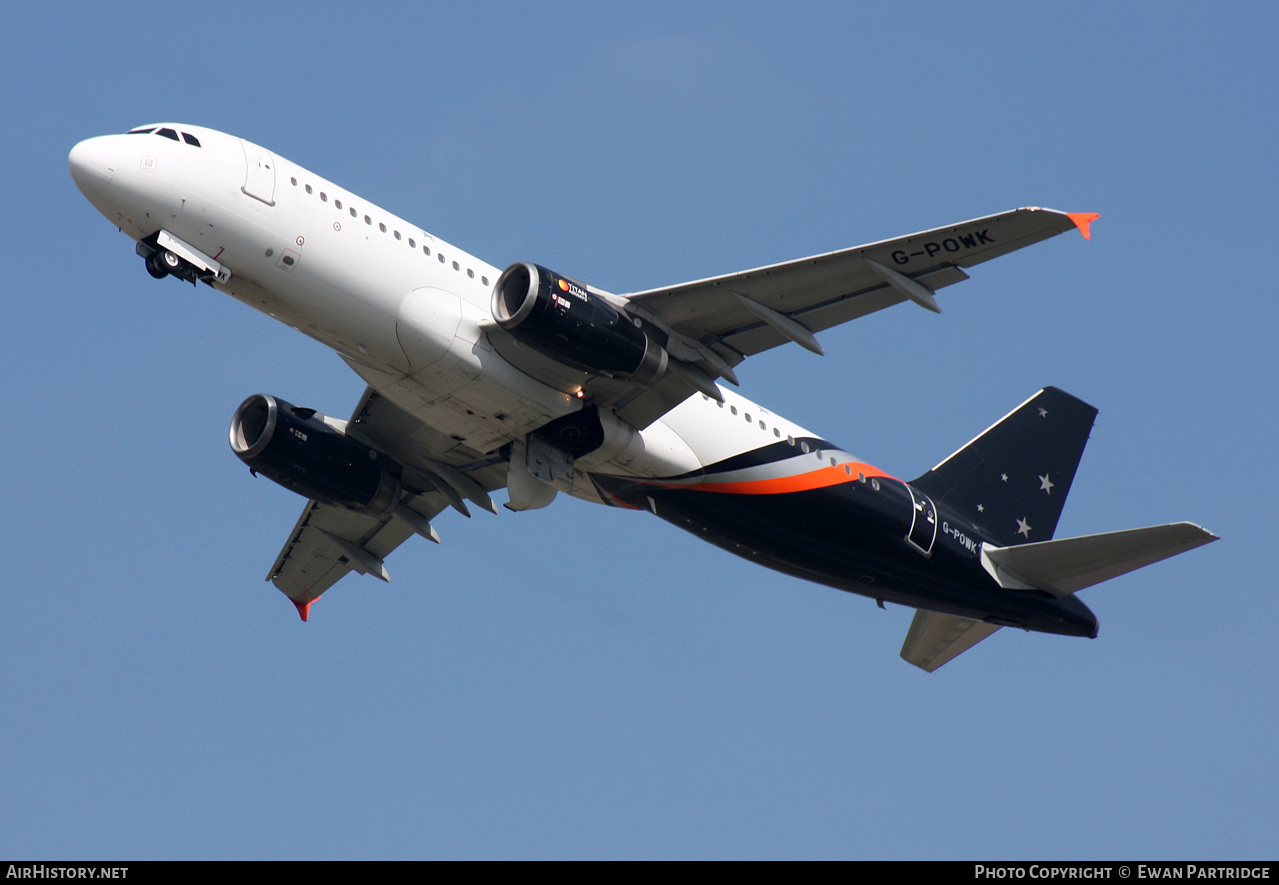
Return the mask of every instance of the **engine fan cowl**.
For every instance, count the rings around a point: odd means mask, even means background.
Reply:
[[[354,440],[324,421],[324,416],[311,409],[297,407],[277,397],[257,393],[245,400],[234,413],[229,432],[231,448],[253,470],[302,496],[378,517],[389,513],[400,500],[401,487],[398,477],[402,469],[394,461]]]
[[[497,323],[519,341],[566,365],[597,375],[618,378],[651,387],[665,374],[668,364],[666,349],[650,337],[639,323],[582,284],[535,264],[520,262],[507,267],[494,285],[491,310]]]

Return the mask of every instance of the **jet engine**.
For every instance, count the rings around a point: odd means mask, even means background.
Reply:
[[[589,288],[538,265],[522,262],[510,265],[495,282],[491,308],[494,319],[517,340],[564,364],[590,373],[652,386],[665,374],[668,364],[668,352],[640,327],[639,320],[631,318]]]
[[[245,400],[234,413],[229,433],[231,448],[252,470],[303,496],[358,512],[378,516],[388,514],[400,500],[401,486],[398,477],[403,469],[391,459],[349,437],[313,409],[298,407],[276,397],[257,394]]]

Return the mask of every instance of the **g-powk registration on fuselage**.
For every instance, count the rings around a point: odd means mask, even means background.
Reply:
[[[70,153],[71,176],[88,200],[135,243],[150,275],[208,284],[335,349],[368,387],[346,422],[268,395],[252,395],[235,411],[230,430],[231,448],[252,469],[309,499],[268,576],[307,619],[312,602],[351,570],[388,580],[384,559],[413,533],[439,541],[431,520],[449,506],[468,516],[470,504],[497,512],[489,493],[505,487],[511,511],[545,508],[560,492],[600,504],[646,510],[741,557],[820,584],[918,609],[902,650],[905,660],[932,671],[1003,626],[1094,638],[1098,620],[1074,594],[1082,588],[1214,540],[1199,526],[1181,523],[1055,541],[1052,537],[1096,412],[1064,391],[1046,387],[920,478],[905,482],[725,387],[744,358],[785,343],[822,353],[814,333],[906,300],[936,311],[935,291],[968,278],[966,268],[1072,229],[1087,237],[1094,215],[1024,208],[895,239],[723,276],[618,296],[534,264],[520,262],[501,270],[250,141],[194,125],[159,124],[79,142]]]

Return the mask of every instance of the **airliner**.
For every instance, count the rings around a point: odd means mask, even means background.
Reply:
[[[500,269],[255,143],[205,127],[163,122],[81,141],[68,155],[72,179],[91,204],[130,239],[150,276],[212,286],[332,348],[368,386],[347,420],[264,394],[250,395],[235,411],[228,434],[232,450],[249,468],[308,499],[266,578],[292,601],[304,622],[319,596],[351,571],[389,581],[386,556],[414,534],[439,543],[432,520],[449,507],[469,517],[472,506],[498,513],[491,493],[505,488],[506,508],[519,512],[547,507],[561,493],[602,505],[647,511],[742,558],[821,585],[917,609],[900,656],[930,673],[1003,626],[1054,634],[1096,637],[1097,619],[1075,592],[1217,539],[1201,527],[1184,522],[1064,539],[1053,536],[1097,410],[1056,387],[1043,388],[925,474],[906,482],[734,391],[744,358],[790,343],[822,354],[816,332],[904,302],[939,312],[936,291],[967,279],[969,267],[1071,230],[1088,237],[1096,215],[1024,207],[886,241],[620,296],[526,260]]]

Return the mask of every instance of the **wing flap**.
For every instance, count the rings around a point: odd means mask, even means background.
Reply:
[[[697,391],[695,387],[678,374],[672,373],[665,377],[655,386],[640,392],[615,411],[618,417],[627,422],[637,429],[644,429]]]
[[[871,288],[846,295],[797,311],[791,316],[811,331],[821,331],[901,303],[907,299],[878,278]],[[741,353],[749,356],[788,342],[791,340],[764,324],[723,335],[722,341]],[[952,266],[938,269],[914,279],[933,291],[970,278],[961,269]]]
[[[910,627],[900,653],[904,660],[929,672],[934,671],[998,630],[999,626],[966,618],[918,609]]]

